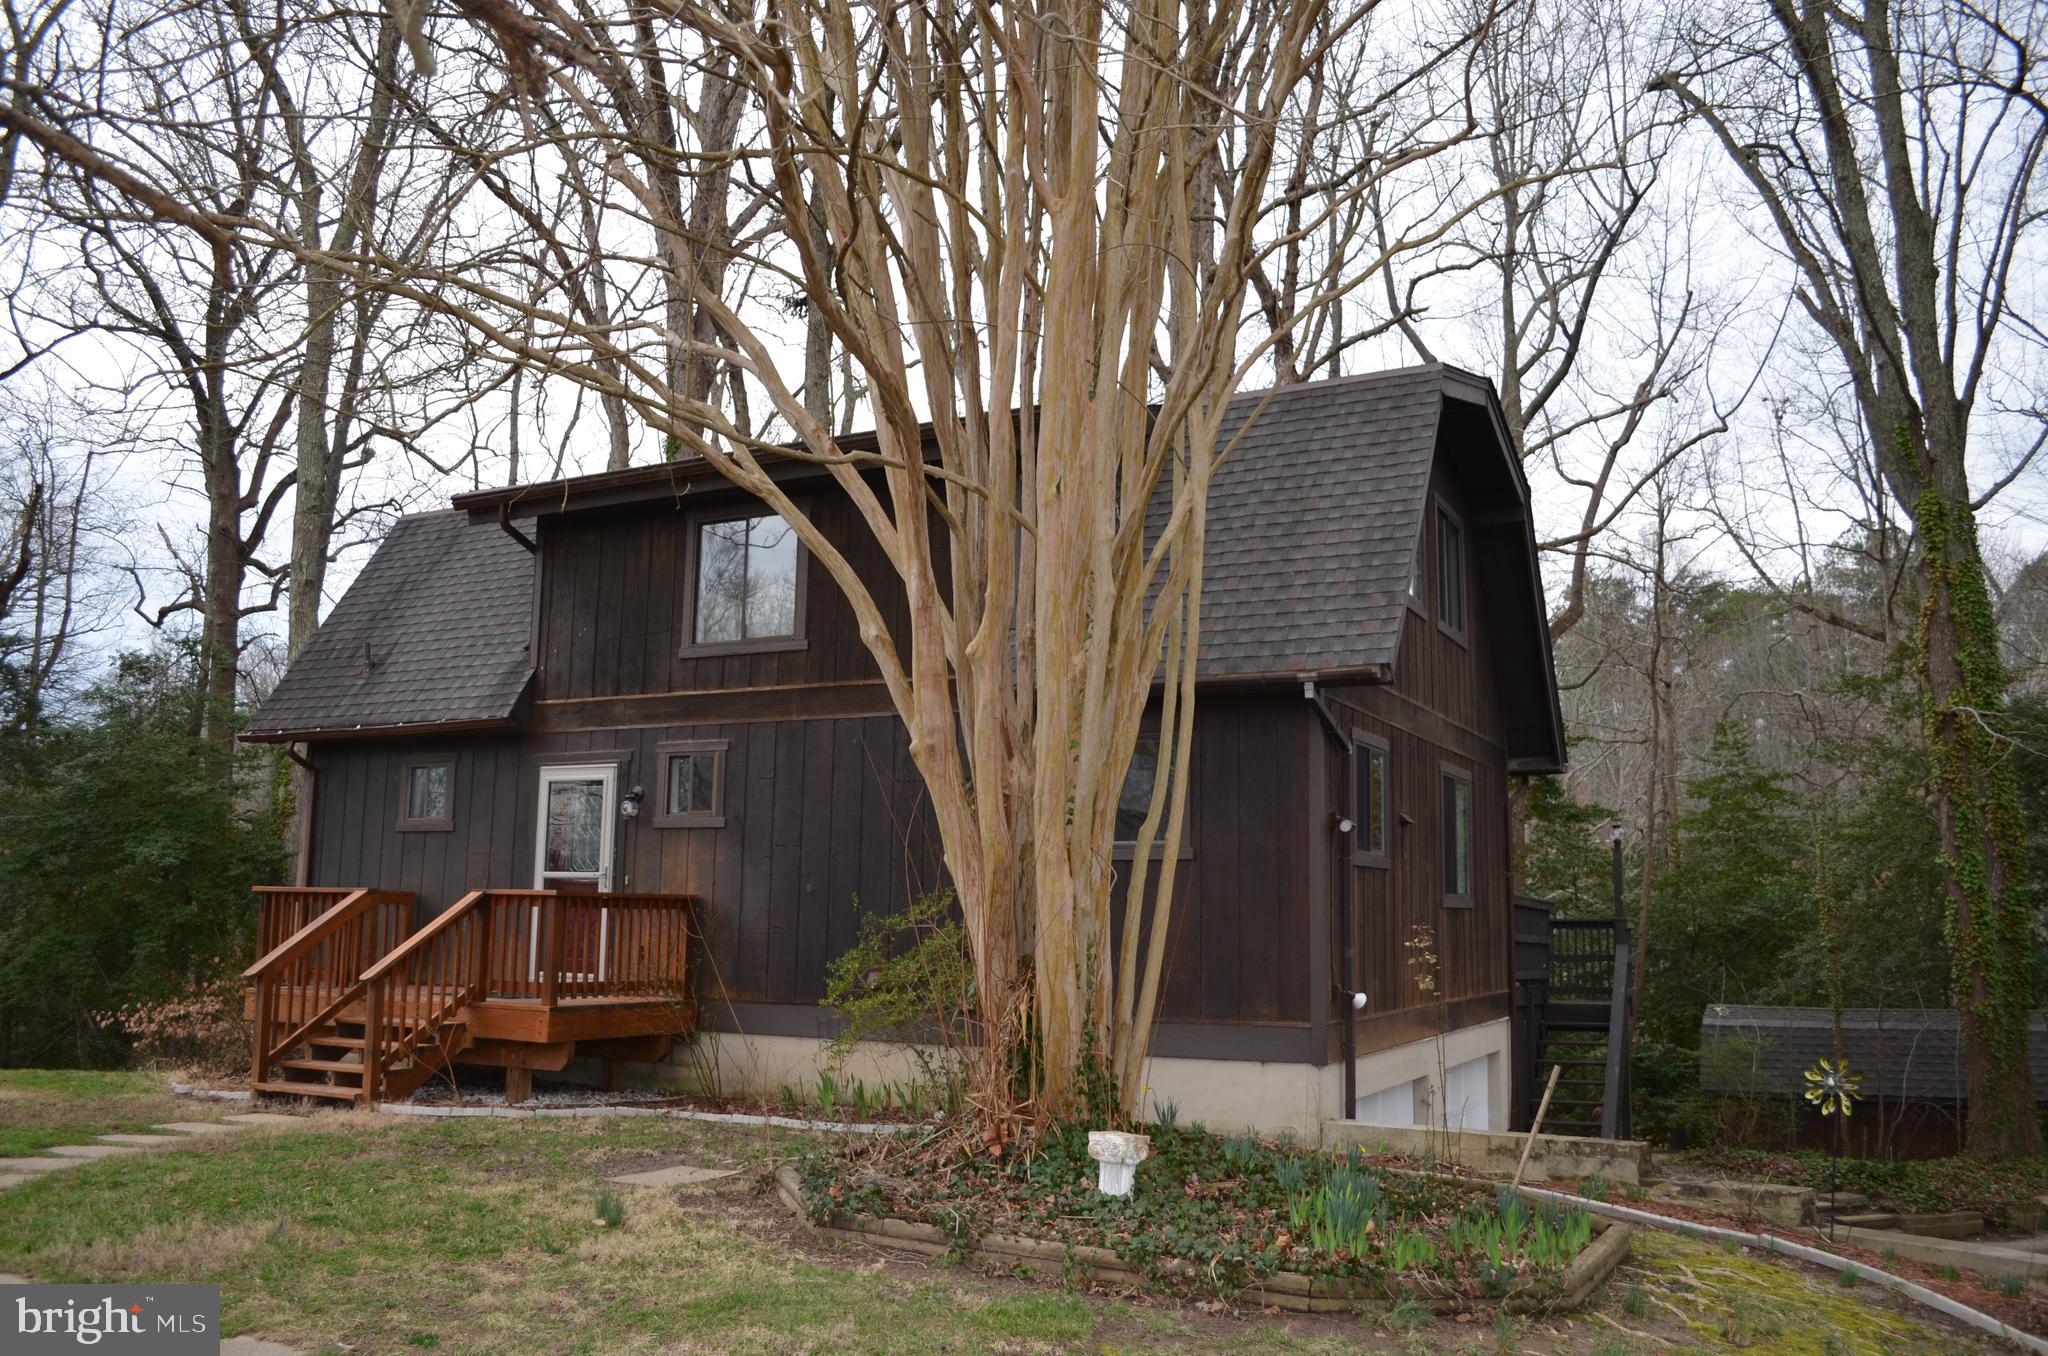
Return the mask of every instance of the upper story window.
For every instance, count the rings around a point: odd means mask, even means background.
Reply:
[[[802,553],[795,530],[777,515],[762,515],[700,520],[694,527],[691,640],[695,647],[748,648],[760,643],[800,641],[803,602]]]
[[[1354,734],[1352,747],[1353,795],[1351,817],[1353,821],[1353,858],[1355,864],[1384,867],[1389,864],[1387,836],[1388,814],[1388,746],[1384,740],[1365,734]]]
[[[452,760],[411,760],[402,767],[400,816],[397,827],[402,831],[436,831],[453,829],[454,764]]]
[[[1437,541],[1437,619],[1440,627],[1461,640],[1466,633],[1466,559],[1462,525],[1446,506],[1439,504],[1436,517]]]
[[[1448,906],[1468,906],[1472,904],[1472,863],[1473,817],[1472,781],[1469,771],[1446,764],[1441,771],[1443,876],[1444,903]]]
[[[1419,526],[1412,556],[1407,588],[1407,603],[1413,610],[1426,615],[1427,603],[1427,586],[1426,553],[1428,539],[1426,526]]]

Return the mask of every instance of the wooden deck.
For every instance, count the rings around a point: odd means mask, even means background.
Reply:
[[[400,1098],[455,1063],[506,1068],[508,1100],[524,1100],[533,1069],[559,1070],[579,1055],[604,1059],[609,1081],[624,1060],[659,1060],[696,1021],[689,974],[697,936],[693,896],[639,894],[575,894],[530,890],[476,890],[422,928],[412,928],[414,901],[409,893],[364,889],[259,889],[261,958],[245,974],[253,1032],[252,1083],[260,1091],[361,1102]]]

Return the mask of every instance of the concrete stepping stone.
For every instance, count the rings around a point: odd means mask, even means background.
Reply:
[[[32,1283],[29,1278],[11,1273],[0,1272],[0,1284],[11,1285],[26,1285]]]
[[[88,1160],[118,1156],[138,1151],[134,1146],[102,1144],[86,1145],[61,1145],[48,1148],[43,1152],[56,1156]]]
[[[32,1174],[52,1172],[81,1166],[85,1160],[77,1158],[37,1157],[0,1158],[0,1173],[21,1174]]]
[[[106,1144],[139,1147],[159,1147],[178,1144],[184,1142],[180,1137],[172,1135],[161,1135],[118,1133],[110,1133],[96,1136],[97,1140]]]
[[[222,1340],[219,1350],[222,1356],[300,1356],[296,1349],[280,1344],[250,1337],[235,1337]]]
[[[306,1117],[274,1113],[255,1112],[231,1114],[225,1117],[225,1122],[240,1125],[263,1126],[283,1126],[298,1127],[306,1124]]]
[[[248,1127],[233,1124],[210,1122],[173,1122],[154,1125],[152,1129],[187,1135],[204,1135],[232,1133]]]
[[[721,1170],[688,1165],[677,1165],[664,1168],[610,1177],[605,1180],[626,1185],[653,1187],[664,1187],[699,1184],[735,1175],[738,1170]]]
[[[32,1174],[18,1173],[0,1173],[0,1192],[10,1189],[32,1179]]]

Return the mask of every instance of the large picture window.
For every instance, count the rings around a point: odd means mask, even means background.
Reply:
[[[742,648],[793,641],[801,638],[803,552],[793,527],[776,515],[699,520],[694,530],[691,638],[692,647]]]
[[[1448,906],[1470,906],[1472,902],[1473,797],[1471,775],[1463,769],[1445,766],[1441,773],[1442,805],[1443,885],[1444,903]]]
[[[1353,821],[1353,858],[1355,864],[1380,867],[1388,866],[1388,748],[1386,742],[1372,735],[1354,734],[1352,749],[1353,791],[1351,817]]]
[[[397,827],[402,831],[445,831],[453,829],[454,763],[452,759],[414,759],[402,764],[400,791],[401,801]]]
[[[1466,560],[1462,523],[1446,508],[1439,504],[1437,511],[1437,618],[1442,630],[1462,640],[1466,632]]]

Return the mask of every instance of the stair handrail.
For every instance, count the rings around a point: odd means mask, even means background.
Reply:
[[[490,920],[489,901],[494,891],[477,889],[466,895],[362,973],[365,1014],[362,1082],[366,1104],[377,1101],[386,1065],[416,1049],[425,1036],[437,1030],[461,1006],[482,991],[488,980],[483,946],[460,948],[450,958],[459,969],[446,985],[452,997],[435,1010],[424,1014],[396,1039],[387,1039],[385,1013],[389,994],[400,968],[465,922],[473,914],[480,915],[487,930]]]
[[[245,981],[254,981],[263,973],[282,965],[312,949],[350,915],[368,908],[374,895],[382,893],[359,887],[344,896],[337,903],[302,927],[245,970],[242,976]]]
[[[306,976],[300,976],[305,991],[284,995],[285,1016],[279,1016],[280,992],[292,979],[290,968],[322,944],[334,940],[371,910],[411,900],[410,892],[356,888],[247,968],[242,977],[252,985],[252,1082],[266,1081],[270,1065],[325,1024],[363,992],[359,969],[363,956],[351,961],[337,954],[333,971],[317,986]],[[355,945],[373,945],[378,933],[374,921],[355,934]],[[311,1008],[309,998],[320,1006]]]

